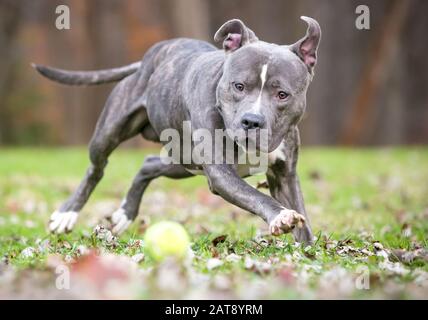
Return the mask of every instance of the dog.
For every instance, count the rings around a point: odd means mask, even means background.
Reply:
[[[268,142],[264,150],[259,146],[257,150],[268,154],[267,181],[271,197],[247,184],[243,178],[250,174],[246,169],[242,174],[241,165],[226,163],[165,163],[160,156],[148,156],[135,177],[119,209],[112,214],[112,232],[119,235],[127,229],[137,216],[144,191],[152,179],[163,176],[175,179],[191,177],[200,173],[206,176],[211,191],[233,204],[260,217],[268,224],[271,234],[276,235],[292,232],[297,242],[312,243],[313,236],[304,204],[296,168],[300,143],[298,126],[306,107],[306,92],[313,77],[321,35],[321,30],[317,21],[308,17],[301,17],[308,25],[305,36],[292,45],[276,45],[259,40],[253,31],[238,19],[229,20],[221,26],[214,36],[215,42],[222,43],[222,50],[204,41],[184,38],[173,39],[157,43],[148,50],[141,61],[123,67],[97,71],[69,71],[33,64],[37,72],[50,79],[66,85],[92,85],[119,81],[110,94],[98,121],[89,146],[90,165],[84,178],[73,194],[51,216],[49,226],[50,232],[59,233],[71,231],[83,206],[102,177],[109,156],[121,142],[140,134],[147,140],[164,143],[160,138],[163,131],[171,128],[183,134],[182,122],[190,122],[193,131],[202,128],[212,133],[216,130],[240,129],[244,133],[233,138],[234,147],[250,139],[246,132],[251,130],[267,132]]]

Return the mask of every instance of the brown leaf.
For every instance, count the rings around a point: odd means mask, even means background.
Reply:
[[[342,240],[339,240],[337,246],[342,246],[344,245],[353,243],[353,240],[349,238],[346,238]]]
[[[256,188],[259,189],[268,189],[269,187],[268,183],[265,179],[265,181],[261,181],[257,182]]]
[[[216,237],[211,241],[214,247],[215,247],[220,243],[226,242],[225,241],[227,237],[227,235],[221,235]]]
[[[304,255],[308,258],[312,260],[315,260],[316,259],[316,255],[315,252],[305,251],[304,250]]]
[[[215,247],[212,247],[210,250],[211,254],[213,258],[218,258],[220,255],[218,251]]]
[[[72,246],[69,242],[65,241],[64,241],[60,243],[60,246],[66,249],[71,249],[72,247]]]
[[[309,174],[309,178],[312,180],[321,180],[322,177],[320,172],[315,170],[312,170]]]

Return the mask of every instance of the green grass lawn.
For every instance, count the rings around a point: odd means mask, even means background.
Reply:
[[[49,235],[46,228],[49,216],[79,183],[88,165],[88,158],[86,149],[59,149],[13,148],[0,150],[0,288],[0,297],[75,298],[197,298],[205,299],[238,298],[428,298],[428,148],[352,149],[304,148],[300,157],[299,170],[307,208],[317,240],[311,248],[295,244],[290,234],[275,238],[268,235],[266,226],[260,219],[229,204],[210,193],[204,176],[177,181],[161,178],[152,182],[144,196],[138,219],[120,239],[106,239],[93,231],[95,226],[106,224],[105,217],[116,209],[148,151],[121,149],[112,155],[104,177],[82,212],[75,230],[66,236]],[[173,220],[182,223],[191,235],[193,256],[183,263],[171,261],[157,264],[144,254],[144,229],[159,220]],[[60,273],[57,268],[63,264],[71,269],[70,290],[59,290],[56,282]],[[263,179],[263,175],[247,179],[252,186]]]

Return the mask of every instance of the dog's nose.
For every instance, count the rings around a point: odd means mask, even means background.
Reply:
[[[245,130],[256,129],[262,128],[264,126],[265,120],[264,116],[256,114],[249,113],[245,113],[247,114],[244,114],[241,120],[241,124],[243,129]]]

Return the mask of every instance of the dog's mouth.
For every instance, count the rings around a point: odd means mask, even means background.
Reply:
[[[260,138],[254,139],[246,135],[247,136],[241,138],[235,137],[234,142],[241,148],[246,152],[259,152],[259,151],[263,152],[267,152],[268,150],[268,144],[261,143],[261,139]]]
[[[240,139],[239,138],[235,138],[235,140],[236,144],[245,150],[247,150],[249,146],[251,141],[249,137],[245,137]]]

